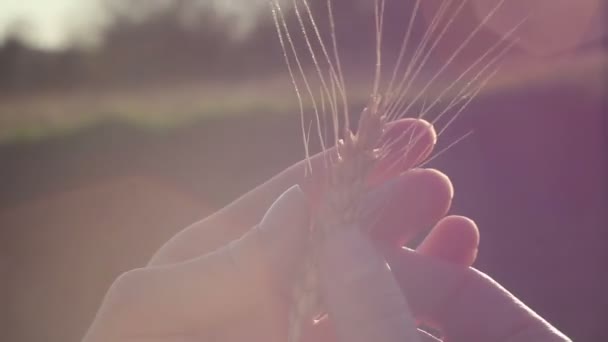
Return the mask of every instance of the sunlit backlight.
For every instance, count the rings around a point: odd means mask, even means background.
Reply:
[[[515,23],[523,18],[527,18],[527,21],[518,34],[521,46],[529,52],[538,55],[550,55],[570,50],[586,43],[591,39],[596,38],[600,25],[596,25],[600,21],[602,0],[509,0],[504,3],[503,8],[495,17],[486,24],[487,28],[502,36],[511,29]],[[483,18],[491,9],[494,1],[482,0],[470,1],[473,9],[479,18]]]

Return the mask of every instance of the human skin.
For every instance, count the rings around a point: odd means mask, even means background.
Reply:
[[[287,335],[288,292],[292,283],[293,271],[302,253],[310,219],[309,200],[314,184],[303,180],[301,163],[280,174],[215,214],[183,230],[158,250],[147,266],[124,273],[111,286],[83,342],[115,341],[120,342],[268,341],[284,342]],[[453,196],[452,185],[446,176],[435,170],[413,169],[401,174],[397,171],[377,180],[378,186],[364,201],[371,207],[383,202],[382,216],[372,224],[373,237],[387,259],[409,303],[413,316],[418,320],[441,330],[447,341],[569,341],[566,338],[486,275],[471,268],[477,253],[479,234],[474,222],[464,217],[446,216]],[[421,121],[405,120],[398,124],[404,127],[414,125],[427,132],[402,166],[405,171],[430,152],[436,137],[431,126]],[[330,317],[305,332],[304,341],[335,342]],[[402,244],[433,224],[433,228],[415,251],[401,248]],[[436,341],[434,337],[421,333],[421,341]]]

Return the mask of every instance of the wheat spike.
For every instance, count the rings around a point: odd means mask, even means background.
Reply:
[[[379,148],[385,125],[384,109],[380,97],[372,97],[360,117],[358,125],[358,132],[347,131],[344,138],[338,141],[336,153],[337,157],[331,165],[327,180],[327,188],[316,214],[309,249],[313,250],[316,242],[335,227],[344,227],[361,219],[360,201],[368,190],[366,186],[366,181],[377,161],[382,155]],[[322,312],[322,305],[318,289],[317,266],[314,253],[307,253],[305,261],[293,288],[292,297],[293,304],[289,319],[289,333],[288,342],[299,342],[303,328],[317,315]]]
[[[383,172],[389,172],[403,161],[426,133],[412,125],[397,137],[387,141],[382,140],[387,122],[403,118],[421,98],[425,102],[417,117],[422,118],[441,102],[455,86],[462,86],[433,121],[433,125],[452,109],[456,111],[440,131],[438,137],[447,129],[496,73],[505,54],[515,45],[515,41],[507,42],[523,22],[516,26],[477,58],[472,64],[427,104],[425,94],[507,0],[498,0],[490,11],[430,78],[412,99],[408,94],[428,60],[464,8],[468,5],[468,0],[443,0],[416,46],[412,48],[413,53],[408,62],[404,63],[405,53],[412,39],[412,32],[423,1],[415,1],[388,85],[382,86],[383,58],[382,52],[384,19],[386,0],[374,0],[375,26],[375,56],[374,77],[367,106],[361,113],[355,133],[350,126],[346,85],[338,52],[332,1],[327,0],[330,46],[324,42],[308,0],[291,0],[299,29],[305,44],[317,78],[320,82],[320,107],[316,102],[307,76],[294,44],[278,0],[269,0],[288,70],[297,95],[302,119],[304,114],[299,86],[300,82],[312,101],[321,148],[325,155],[325,176],[322,186],[323,193],[315,205],[311,232],[309,236],[308,251],[304,256],[291,293],[292,306],[289,315],[288,342],[301,342],[303,332],[324,310],[320,292],[319,267],[322,260],[317,260],[315,249],[326,235],[337,229],[355,226],[364,219],[361,201],[369,190],[367,180],[379,160],[390,154],[397,157]],[[327,126],[321,128],[321,117],[326,118],[328,113],[331,120],[335,150],[327,150]],[[427,160],[417,160],[415,165],[424,165],[471,134],[468,133]],[[305,133],[304,140],[308,171],[312,172],[308,145],[310,138]],[[409,135],[409,142],[403,146],[401,139]],[[459,84],[466,76],[468,80],[465,85]],[[305,132],[305,122],[301,121],[302,131]],[[317,39],[314,45],[310,39]]]

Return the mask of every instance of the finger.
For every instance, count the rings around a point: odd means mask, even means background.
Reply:
[[[462,265],[466,267],[472,265],[471,251],[477,249],[478,233],[475,223],[468,218],[452,216],[443,219],[437,224],[418,248],[419,253],[452,263]],[[426,170],[412,170],[395,180],[391,181],[377,189],[367,200],[369,206],[374,207],[373,210],[380,210],[375,207],[382,203],[382,199],[388,195],[393,194],[387,189],[401,188],[408,189],[407,182],[420,183],[420,179],[411,176],[420,174]],[[331,319],[324,319],[305,331],[304,341],[336,341],[336,336]],[[400,195],[415,193],[415,191],[406,192],[397,190],[396,195],[391,196],[390,202],[398,202]],[[429,341],[440,341],[434,337],[425,333],[421,335]],[[405,212],[402,219],[409,220],[410,212]],[[393,239],[390,238],[384,241],[392,241],[387,245],[394,249]],[[396,222],[401,222],[400,216],[395,216]],[[411,207],[404,205],[403,211]],[[433,172],[428,176],[438,174]],[[406,203],[409,201],[403,201],[399,203]],[[377,225],[381,228],[381,222]],[[395,228],[400,227],[398,223]],[[404,234],[399,231],[397,234]]]
[[[434,336],[423,330],[419,329],[419,332],[421,339],[422,342],[440,342],[442,341],[438,338]]]
[[[290,167],[268,181],[243,196],[213,215],[183,230],[166,243],[152,258],[149,265],[162,265],[182,261],[199,256],[241,236],[250,227],[258,223],[266,209],[276,197],[292,185],[297,184],[311,188],[305,177],[306,161],[302,161]],[[413,166],[417,161],[422,159],[429,154],[435,142],[436,134],[432,126],[425,121],[416,119],[403,119],[389,124],[384,140],[398,139],[401,132],[411,131],[419,132],[420,139],[416,140],[407,157],[402,160],[398,168],[394,168],[387,172],[382,172],[377,181],[390,179]],[[322,170],[326,159],[322,154],[318,154],[312,157],[313,171],[313,185],[323,174]],[[410,143],[409,139],[399,139],[393,150],[400,153],[399,144]]]
[[[479,243],[479,231],[476,225],[471,219],[460,216],[450,216],[442,219],[431,231],[423,241],[415,250],[424,255],[432,256],[445,261],[465,266],[471,266],[474,262],[477,255]]]
[[[373,222],[372,233],[374,239],[382,243],[397,246],[401,246],[424,230],[438,222],[449,210],[453,196],[453,189],[449,178],[440,172],[432,169],[415,169],[407,172],[395,179],[388,181],[365,198],[365,210],[370,211]]]
[[[368,236],[355,227],[346,225],[325,234],[315,247],[316,257],[323,262],[318,263],[319,288],[323,299],[324,305],[341,341],[419,341],[416,329],[416,322],[398,285],[384,258]]]
[[[436,132],[431,124],[421,119],[405,119],[389,123],[377,147],[384,147],[384,156],[378,161],[368,177],[367,181],[370,186],[375,186],[395,177],[405,171],[411,169],[430,154],[436,142]],[[335,150],[331,148],[326,155],[318,154],[312,158],[312,176],[306,178],[302,177],[298,184],[302,185],[305,191],[313,201],[319,196],[325,184],[327,167],[332,158],[327,159],[327,155],[334,156]]]
[[[267,212],[260,224],[239,239],[216,251],[195,259],[172,265],[145,268],[129,272],[116,281],[102,307],[102,312],[109,313],[114,324],[119,325],[123,322],[129,326],[123,328],[135,331],[186,331],[222,321],[257,308],[271,306],[269,299],[276,298],[276,291],[282,291],[278,286],[293,268],[292,264],[299,255],[306,239],[309,219],[305,194],[295,185],[281,196]]]
[[[307,342],[334,342],[338,341],[334,328],[330,319],[325,319],[312,326],[308,329],[304,331],[302,341]],[[425,331],[418,329],[419,336],[421,342],[441,342],[441,340]]]
[[[369,180],[372,185],[379,184],[388,179],[406,170],[408,170],[416,166],[430,155],[437,141],[437,136],[432,125],[424,120],[419,119],[416,124],[398,124],[398,122],[388,126],[382,138],[383,151],[386,155],[379,161],[371,175]],[[404,123],[408,120],[415,120],[413,119],[404,119]]]
[[[418,318],[437,326],[449,340],[459,341],[570,341],[487,275],[473,269],[449,263],[408,250],[394,250],[386,251],[387,259],[407,298],[412,310]]]

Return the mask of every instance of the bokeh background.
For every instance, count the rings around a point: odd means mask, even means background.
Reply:
[[[143,265],[160,245],[185,226],[208,215],[303,157],[298,108],[265,0],[195,1],[46,0],[34,2],[0,1],[0,341],[80,341],[113,278],[125,271]],[[472,216],[481,227],[482,241],[477,267],[491,275],[576,341],[608,341],[605,325],[608,315],[608,122],[606,6],[599,1],[508,0],[450,66],[448,74],[457,75],[524,17],[530,17],[518,33],[519,41],[503,61],[503,67],[439,141],[447,145],[471,130],[475,133],[430,163],[453,177],[457,193],[453,213]],[[373,68],[373,21],[371,1],[334,0],[339,42],[354,113],[362,108]],[[495,1],[468,1],[424,68],[422,75],[433,75],[488,12]],[[396,57],[400,35],[413,6],[413,0],[391,0],[387,14],[385,51],[388,59]],[[442,0],[424,2],[414,26],[413,41],[419,41]],[[421,101],[431,99],[450,81],[443,78]],[[312,1],[314,9],[322,8],[324,1]],[[424,76],[413,84],[422,89]],[[329,27],[320,15],[321,30]]]

